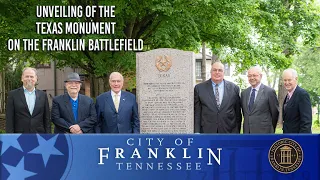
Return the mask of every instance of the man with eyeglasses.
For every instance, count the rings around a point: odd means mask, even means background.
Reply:
[[[241,94],[241,99],[242,111],[244,118],[243,129],[243,133],[249,133],[253,134],[262,133],[266,134],[269,133],[274,133],[277,123],[279,115],[279,105],[276,94],[275,90],[261,83],[262,75],[262,71],[260,67],[256,66],[249,69],[247,74],[248,80],[251,86],[243,91]]]
[[[94,103],[92,98],[86,96],[79,93],[81,85],[81,81],[78,73],[70,73],[65,81],[65,86],[67,90],[67,93],[53,98],[52,107],[52,121],[55,125],[54,133],[70,133],[75,134],[90,133],[94,133],[93,129],[96,124],[97,120],[96,112]]]
[[[228,81],[224,79],[224,65],[220,62],[216,62],[212,64],[211,71],[211,79],[196,85],[194,89],[194,129],[195,133],[240,133],[241,123],[242,120],[240,102],[240,90],[238,86],[233,83]]]

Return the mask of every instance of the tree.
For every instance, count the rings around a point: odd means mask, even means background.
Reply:
[[[127,75],[135,76],[135,52],[119,51],[121,52],[100,51],[92,52],[87,49],[80,52],[28,52],[24,51],[12,52],[7,50],[6,43],[8,39],[36,38],[41,39],[45,38],[58,39],[99,39],[103,38],[112,39],[130,38],[135,39],[144,39],[144,50],[149,50],[157,48],[174,48],[185,50],[197,51],[203,41],[213,49],[214,54],[220,55],[224,52],[228,52],[228,56],[223,61],[239,64],[239,72],[255,64],[261,64],[278,69],[288,67],[291,63],[291,57],[296,51],[296,37],[303,37],[306,43],[312,43],[318,32],[316,22],[318,22],[319,12],[314,9],[313,4],[302,0],[294,1],[274,1],[232,0],[227,2],[223,0],[215,0],[211,1],[205,0],[152,0],[148,1],[134,0],[112,0],[108,1],[94,0],[45,0],[41,1],[29,0],[0,1],[0,29],[1,33],[0,40],[0,68],[12,60],[29,61],[32,65],[56,59],[58,67],[68,66],[81,68],[94,79],[94,90],[100,84],[101,80],[96,80],[99,76],[105,81],[103,91],[107,86],[106,76],[113,71],[119,71]],[[36,33],[35,25],[37,21],[52,22],[104,22],[111,21],[116,22],[115,33],[110,35],[58,35],[54,34],[40,35]],[[84,17],[76,18],[35,18],[36,5],[55,5],[59,6],[66,5],[82,6],[89,5],[116,5],[115,18],[105,18],[97,16],[88,18]],[[100,92],[94,92],[94,96]]]
[[[0,114],[4,113],[5,107],[6,92],[5,79],[5,74],[3,70],[1,73],[0,71]]]
[[[206,81],[206,58],[207,60],[206,55],[206,45],[204,41],[202,44],[202,56],[201,71],[201,76],[202,82]]]
[[[311,100],[313,106],[319,103],[320,89],[320,83],[318,77],[319,77],[320,57],[320,47],[316,47],[314,48],[310,48],[304,49],[304,51],[300,54],[302,55],[297,56],[294,61],[294,66],[298,68],[297,69],[300,75],[298,79],[299,84],[310,94]]]
[[[320,65],[320,41],[317,42],[319,43],[314,45],[316,46],[312,48],[303,48],[301,54],[295,58],[294,63],[294,67],[296,67],[300,75],[298,79],[299,85],[300,85],[309,93],[311,100],[312,105],[314,106],[318,105],[318,118],[314,123],[315,126],[319,126],[319,113],[320,107],[319,109],[320,101],[320,83],[318,80],[318,74],[319,70],[318,69]]]
[[[144,39],[145,50],[165,47],[196,51],[202,39],[209,39],[204,35],[210,31],[219,40],[223,40],[217,32],[221,31],[225,27],[226,21],[232,22],[235,24],[242,19],[238,18],[234,21],[231,20],[241,13],[235,13],[228,19],[229,15],[225,12],[233,12],[234,7],[241,7],[245,1],[234,2],[232,6],[221,0],[213,2],[191,0],[187,1],[183,0],[161,0],[145,1],[135,0],[129,1],[125,0],[117,1],[113,0],[107,2],[95,0],[68,1],[56,0],[52,1],[46,0],[40,2],[31,0],[14,1],[0,1],[1,10],[0,14],[2,24],[1,28],[4,35],[0,40],[2,47],[6,47],[7,40],[15,38],[20,39],[24,38],[35,39],[51,38],[52,39],[64,38],[73,39],[97,39],[102,38],[119,39],[123,38]],[[104,77],[113,71],[119,71],[129,75],[135,74],[135,52],[109,52],[105,51],[95,52],[91,52],[87,50],[80,52],[9,52],[5,48],[1,50],[1,60],[2,64],[6,64],[11,61],[10,57],[20,57],[13,59],[18,59],[22,61],[30,61],[33,65],[53,59],[57,60],[57,66],[60,67],[68,66],[81,68],[94,77]],[[35,32],[35,23],[39,21],[62,22],[70,22],[74,21],[85,22],[92,22],[114,21],[117,23],[115,33],[110,35],[57,35],[53,34],[45,35],[40,35]],[[59,6],[64,5],[116,5],[116,17],[112,19],[97,16],[90,18],[35,18],[36,5],[55,5]],[[215,11],[208,16],[207,12]],[[222,22],[219,17],[224,18]],[[229,40],[234,40],[231,36]]]

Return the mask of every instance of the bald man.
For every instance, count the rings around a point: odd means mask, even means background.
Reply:
[[[242,111],[244,118],[243,129],[243,133],[252,133],[254,134],[261,133],[265,134],[270,133],[274,133],[277,123],[279,115],[279,105],[276,94],[275,90],[261,83],[262,75],[262,71],[260,67],[253,67],[249,69],[247,74],[248,80],[251,86],[245,90],[241,94],[241,101]]]
[[[37,70],[33,68],[28,67],[23,69],[21,80],[23,82],[23,86],[17,89],[13,90],[9,92],[7,101],[6,110],[6,133],[51,133],[51,126],[49,106],[48,99],[46,93],[42,91],[35,88],[37,81]]]
[[[231,82],[224,80],[224,66],[221,62],[217,62],[212,64],[211,71],[211,79],[204,82],[196,85],[194,89],[194,129],[195,133],[240,133],[241,124],[242,118],[241,114],[240,95],[239,97],[240,90],[238,86]]]
[[[298,77],[296,70],[292,69],[285,69],[282,76],[285,89],[287,90],[287,94],[283,104],[283,133],[311,133],[312,119],[312,108],[310,98],[308,93],[297,85]]]
[[[111,90],[102,94],[97,97],[96,102],[96,107],[98,120],[98,124],[95,129],[97,133],[140,133],[140,123],[138,115],[138,108],[136,100],[136,97],[132,94],[128,92],[122,90],[124,79],[122,75],[118,72],[114,72],[110,74],[109,81],[110,86]]]

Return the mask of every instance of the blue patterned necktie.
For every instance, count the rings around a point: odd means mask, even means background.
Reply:
[[[220,101],[218,88],[218,84],[216,84],[215,89],[215,96],[218,109],[220,108]]]
[[[254,104],[255,94],[256,89],[252,89],[252,92],[250,98],[248,107],[249,111],[250,113],[252,109]]]

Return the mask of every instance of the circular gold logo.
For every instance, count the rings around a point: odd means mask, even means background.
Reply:
[[[300,145],[295,141],[291,139],[285,138],[277,141],[273,144],[269,150],[268,156],[271,166],[277,171],[281,173],[285,173],[285,174],[294,172],[295,171],[300,167],[303,161],[303,151]]]

